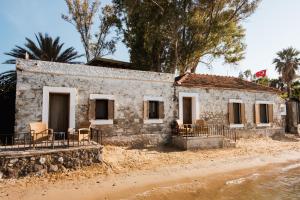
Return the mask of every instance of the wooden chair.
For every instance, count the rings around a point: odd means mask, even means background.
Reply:
[[[91,122],[81,122],[77,131],[73,128],[69,128],[68,131],[68,139],[71,140],[75,140],[79,142],[86,140],[90,141],[91,135]]]
[[[191,124],[182,124],[184,123],[180,120],[176,120],[177,124],[177,134],[181,135],[190,134],[193,132],[193,129]]]
[[[195,131],[199,134],[207,134],[209,133],[209,129],[206,121],[201,119],[200,120],[196,120],[195,127],[196,130]]]
[[[33,143],[33,147],[35,147],[35,144],[38,142],[47,141],[51,141],[51,142],[53,146],[53,129],[48,129],[46,124],[41,122],[34,122],[29,124],[30,126],[30,130],[31,138]]]

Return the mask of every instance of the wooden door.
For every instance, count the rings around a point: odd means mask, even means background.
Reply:
[[[183,97],[183,123],[186,124],[192,124],[192,98],[190,97]]]
[[[70,96],[71,95],[67,94],[50,93],[49,98],[49,122],[48,126],[56,132],[67,132],[67,131],[69,127],[69,106]]]

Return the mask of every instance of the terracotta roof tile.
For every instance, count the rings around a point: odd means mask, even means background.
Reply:
[[[186,74],[176,78],[176,83],[178,86],[193,87],[215,88],[236,89],[248,90],[257,91],[264,91],[277,93],[281,93],[281,91],[277,89],[265,86],[248,81],[240,79],[241,78],[223,76],[200,74],[186,73]]]

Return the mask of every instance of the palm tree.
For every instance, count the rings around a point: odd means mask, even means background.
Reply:
[[[295,78],[296,73],[297,69],[298,71],[300,59],[299,56],[300,52],[297,50],[291,47],[288,48],[278,52],[277,54],[277,58],[274,59],[273,64],[277,65],[275,67],[276,71],[281,74],[283,82],[287,84],[288,96],[290,99],[291,95],[291,87],[293,79]]]
[[[79,55],[77,51],[72,47],[67,48],[66,50],[62,51],[62,47],[64,46],[64,42],[60,44],[60,39],[61,38],[57,37],[54,39],[47,34],[43,35],[42,33],[38,33],[38,35],[34,34],[37,41],[37,44],[27,37],[26,40],[25,47],[23,47],[17,46],[9,52],[4,54],[14,57],[14,59],[7,60],[4,64],[15,64],[16,61],[15,58],[25,58],[27,52],[28,56],[29,54],[29,59],[35,60],[39,60],[56,62],[73,63],[77,63],[72,60],[74,60],[82,56],[83,55]]]

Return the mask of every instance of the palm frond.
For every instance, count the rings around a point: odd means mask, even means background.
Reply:
[[[25,37],[26,41],[26,42],[23,47],[17,46],[14,48],[9,52],[8,52],[4,54],[13,57],[13,58],[6,61],[5,60],[5,64],[15,64],[15,58],[25,58],[26,51],[29,55],[29,58],[34,60],[38,60],[58,62],[74,63],[75,62],[74,60],[83,56],[84,55],[79,55],[77,51],[72,47],[68,48],[67,49],[63,51],[62,49],[64,45],[64,43],[60,43],[60,39],[61,38],[57,37],[54,39],[47,34],[37,33],[39,34],[35,34],[36,43],[30,39]]]

